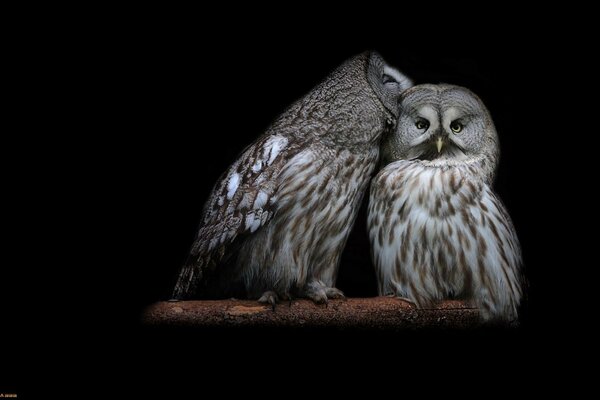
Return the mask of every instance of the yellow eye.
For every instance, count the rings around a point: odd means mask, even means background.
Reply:
[[[455,133],[458,133],[462,131],[463,127],[463,126],[460,122],[456,121],[453,121],[450,125],[451,130]]]
[[[429,123],[426,121],[421,119],[416,122],[416,125],[417,129],[423,130],[428,128],[429,127]]]

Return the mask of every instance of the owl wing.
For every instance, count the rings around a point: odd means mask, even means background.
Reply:
[[[273,216],[277,203],[276,192],[278,188],[277,177],[288,161],[297,151],[286,137],[274,134],[263,136],[245,150],[240,157],[217,182],[204,209],[201,224],[187,260],[181,271],[173,294],[176,299],[187,298],[195,294],[206,268],[214,268],[223,258],[227,250],[238,237],[254,233],[268,222]]]

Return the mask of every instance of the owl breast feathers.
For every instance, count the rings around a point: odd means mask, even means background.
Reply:
[[[395,133],[387,138],[382,145],[385,166],[374,179],[371,186],[368,220],[369,235],[381,295],[392,294],[409,299],[419,306],[426,306],[435,301],[450,298],[461,298],[475,301],[485,319],[515,320],[522,295],[521,254],[518,239],[507,211],[491,187],[499,156],[498,137],[489,112],[478,97],[467,89],[450,85],[419,85],[407,90],[400,96],[398,121]]]
[[[382,170],[372,182],[368,218],[369,232],[378,278],[379,295],[394,294],[413,300],[418,306],[426,306],[435,301],[452,297],[474,299],[486,317],[498,316],[515,317],[521,294],[519,270],[521,262],[519,244],[510,219],[501,202],[479,175],[477,164],[448,167],[436,167],[420,161],[401,160],[390,164]]]
[[[396,105],[399,94],[412,84],[400,72],[390,67],[375,53],[364,53],[347,61],[315,88],[283,113],[263,135],[248,147],[217,183],[205,205],[201,225],[187,261],[181,271],[174,292],[175,298],[188,298],[208,290],[219,296],[229,296],[235,287],[241,286],[244,296],[275,304],[280,298],[305,297],[324,303],[329,298],[341,297],[342,293],[334,287],[340,256],[357,213],[362,198],[378,160],[380,139],[385,131],[393,126],[397,113]]]

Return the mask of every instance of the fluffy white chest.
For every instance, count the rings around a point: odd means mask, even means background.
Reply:
[[[398,161],[384,168],[374,180],[371,192],[368,222],[375,264],[378,273],[380,294],[393,293],[414,299],[419,305],[452,296],[471,297],[476,292],[484,290],[491,303],[502,303],[501,308],[515,305],[508,298],[520,297],[518,271],[520,263],[520,252],[515,233],[507,213],[488,185],[479,177],[476,166],[426,167],[417,162]]]

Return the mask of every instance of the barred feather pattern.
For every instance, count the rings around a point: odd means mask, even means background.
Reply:
[[[420,307],[425,307],[435,301],[452,297],[472,300],[480,308],[484,318],[512,320],[517,317],[517,307],[522,296],[521,253],[516,233],[507,211],[482,174],[485,157],[479,157],[467,162],[440,163],[436,160],[402,160],[391,163],[379,172],[371,184],[368,223],[372,252],[377,274],[380,295],[392,294],[412,300]]]
[[[346,149],[334,150],[319,146],[313,146],[294,156],[281,173],[281,187],[277,194],[278,205],[273,220],[262,230],[245,241],[239,251],[238,268],[250,297],[256,297],[266,290],[272,290],[286,297],[301,296],[306,285],[315,282],[324,287],[334,287],[340,257],[378,158],[379,149],[376,145],[363,152],[354,152]]]
[[[188,298],[194,296],[207,271],[216,270],[223,264],[234,265],[224,280],[227,287],[241,282],[249,298],[258,298],[263,291],[272,291],[282,297],[298,296],[307,297],[319,302],[327,300],[327,292],[335,283],[340,255],[357,214],[360,203],[378,161],[380,140],[383,134],[391,129],[395,118],[398,93],[412,83],[397,71],[390,69],[376,53],[364,53],[350,59],[336,70],[319,85],[285,111],[238,159],[217,182],[204,208],[201,225],[188,259],[182,269],[174,291],[174,298]],[[388,77],[383,81],[384,74],[391,74],[401,82],[390,86]],[[336,289],[328,291],[333,296],[342,294]]]

